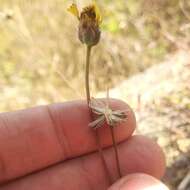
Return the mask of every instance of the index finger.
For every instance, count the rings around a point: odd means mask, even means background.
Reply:
[[[61,104],[55,104],[48,106],[42,106],[25,110],[0,114],[0,183],[16,178],[47,167],[62,161],[89,153],[95,151],[97,148],[96,141],[94,135],[93,130],[88,127],[90,120],[89,110],[85,101],[76,101],[72,102],[68,102]],[[117,140],[119,142],[125,140],[131,135],[135,128],[135,120],[134,115],[128,105],[123,102],[116,100],[111,100],[110,104],[112,108],[123,110],[129,109],[127,120],[120,125],[115,131]],[[108,128],[104,127],[99,132],[102,146],[106,147],[112,144],[110,132]]]

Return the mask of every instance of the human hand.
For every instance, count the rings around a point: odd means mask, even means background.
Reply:
[[[153,142],[147,138],[142,136],[131,136],[136,126],[133,112],[129,108],[125,103],[117,100],[110,100],[112,108],[123,110],[129,109],[127,120],[115,129],[116,138],[119,143],[118,148],[121,167],[123,178],[110,187],[98,153],[96,152],[97,146],[93,131],[88,126],[90,120],[88,108],[85,101],[76,101],[33,108],[21,111],[0,114],[0,190],[81,190],[89,190],[93,189],[104,190],[108,189],[111,190],[145,190],[146,188],[150,190],[167,189],[159,180],[163,175],[165,168],[164,156],[160,148]],[[111,146],[112,142],[110,132],[108,128],[104,127],[99,130],[102,146],[105,147],[104,154],[112,179],[116,181],[118,177],[115,162],[114,152]]]

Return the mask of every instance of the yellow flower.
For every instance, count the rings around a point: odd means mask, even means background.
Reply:
[[[70,12],[79,19],[79,11],[76,4],[73,3],[67,10]]]
[[[78,31],[79,38],[81,42],[86,44],[89,46],[93,46],[97,44],[99,42],[101,33],[99,27],[102,21],[102,20],[99,9],[95,3],[92,4],[83,8],[81,12],[79,12],[77,5],[73,3],[68,9],[68,11],[78,18],[79,22],[79,33]]]

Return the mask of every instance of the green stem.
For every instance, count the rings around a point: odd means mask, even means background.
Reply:
[[[91,98],[90,94],[89,79],[90,63],[90,58],[92,46],[87,46],[86,63],[85,79],[86,95],[88,105],[89,107],[90,100],[90,96]],[[103,154],[103,150],[101,146],[100,137],[98,133],[98,131],[96,128],[95,132],[96,144],[97,142],[98,149],[102,163],[104,168],[109,181],[109,184],[112,184],[112,180],[110,175],[109,172],[105,159]],[[90,110],[91,118],[94,119],[93,116],[92,112]]]
[[[118,152],[116,138],[115,140],[114,128],[111,126],[109,126],[110,128],[112,138],[114,150],[115,152],[116,165],[118,172],[119,178],[123,177],[122,176],[120,166],[119,157]]]

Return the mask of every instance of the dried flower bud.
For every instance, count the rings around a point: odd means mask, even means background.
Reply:
[[[101,22],[101,18],[98,7],[94,4],[83,8],[82,12],[80,14],[77,7],[75,4],[72,4],[70,8],[67,10],[69,11],[78,18],[79,22],[79,28],[78,35],[81,42],[86,44],[89,46],[93,46],[97,44],[99,42],[101,33],[99,27]]]
[[[91,6],[84,8],[82,12],[81,12],[79,24],[79,38],[81,42],[86,44],[90,46],[94,46],[95,45],[99,42],[100,38],[100,34],[99,25],[96,19],[96,14],[94,6]]]

